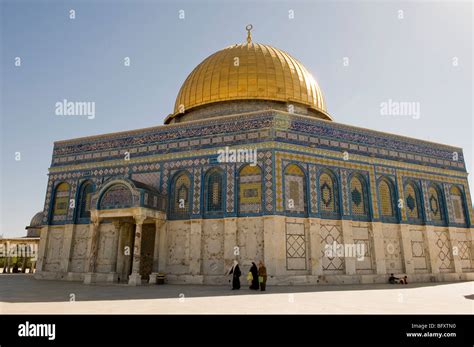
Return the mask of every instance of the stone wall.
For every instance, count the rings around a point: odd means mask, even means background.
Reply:
[[[167,221],[167,253],[166,272],[174,274],[184,274],[188,273],[189,267],[190,245],[189,241],[190,231],[190,226],[191,222],[189,220],[185,221]],[[196,247],[200,247],[200,245],[195,245]]]
[[[259,263],[257,262],[264,259],[264,245],[263,222],[263,218],[259,217],[253,218],[237,218],[237,242],[236,246],[238,246],[239,254],[238,259],[245,269],[250,268],[252,262]]]
[[[426,234],[424,236],[424,227],[420,226],[409,226],[409,248],[404,252],[407,254],[413,259],[413,267],[414,273],[426,273],[430,272],[431,268],[430,264],[429,253]]]
[[[235,258],[239,261],[243,275],[241,280],[245,286],[245,276],[252,262],[265,261],[269,276],[269,284],[366,283],[386,283],[388,273],[393,273],[397,276],[407,275],[411,282],[474,279],[472,252],[474,229],[369,222],[276,216],[237,218],[178,220],[164,222],[162,233],[155,234],[155,224],[145,224],[143,230],[142,257],[142,273],[165,272],[168,283],[190,283],[225,284],[230,279],[225,275]],[[65,225],[43,227],[40,245],[37,278],[59,278],[80,279],[87,267],[88,249],[90,230],[89,225]],[[118,271],[121,276],[129,270],[123,269],[123,257],[118,252],[131,236],[133,224],[123,224],[120,230],[124,239],[120,247],[116,226],[111,223],[101,223],[99,234],[99,246],[95,272],[104,276]],[[364,245],[363,259],[359,259],[354,255],[327,255],[324,248],[335,243],[345,245]],[[163,244],[158,247],[156,235]],[[129,231],[127,225],[132,227]]]
[[[89,233],[90,230],[89,225],[77,225],[74,232],[71,252],[71,258],[69,268],[69,272],[83,272],[85,268],[87,262],[88,246],[90,236]]]
[[[51,227],[48,233],[47,244],[45,252],[46,254],[44,263],[44,267],[45,271],[50,272],[60,272],[64,269],[61,268],[61,262],[64,257],[63,244],[64,239],[63,227]]]
[[[102,223],[100,226],[99,238],[99,242],[98,253],[96,263],[96,273],[108,273],[115,272],[116,268],[117,251],[118,245],[118,234],[115,229],[114,225],[110,223]]]
[[[363,257],[356,258],[355,265],[356,263],[356,274],[373,274],[375,271],[375,253],[374,246],[373,233],[371,229],[370,223],[365,223],[357,222],[352,225],[352,234],[354,245],[361,247],[364,251]]]
[[[202,275],[221,275],[225,273],[223,258],[224,259],[224,219],[215,219],[213,220],[203,220],[202,227],[201,252],[202,252]]]
[[[404,259],[402,251],[402,246],[400,228],[398,224],[382,224],[383,235],[383,239],[386,269],[387,273],[405,273],[405,266]]]

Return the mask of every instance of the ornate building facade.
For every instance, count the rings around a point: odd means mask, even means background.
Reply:
[[[318,84],[304,66],[288,54],[273,47],[251,42],[250,32],[246,43],[230,46],[208,57],[192,71],[179,91],[174,112],[167,117],[163,126],[56,142],[50,167],[36,274],[37,278],[79,280],[88,283],[96,281],[126,282],[137,285],[144,281],[155,282],[157,273],[164,273],[169,283],[227,284],[225,273],[235,258],[246,268],[253,261],[263,260],[267,267],[270,284],[363,283],[386,282],[389,274],[407,275],[411,281],[474,280],[472,206],[462,149],[336,123],[328,113]],[[224,149],[248,157],[255,152],[255,161],[237,160],[232,155],[223,161],[217,153]],[[364,254],[328,253],[329,246],[339,250],[362,249]]]

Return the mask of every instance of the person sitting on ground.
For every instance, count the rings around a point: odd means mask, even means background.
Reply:
[[[402,284],[407,284],[407,276],[404,276],[402,279],[401,278],[399,283]]]
[[[388,281],[390,284],[394,284],[398,282],[397,281],[400,279],[396,277],[395,277],[393,273],[391,273]]]

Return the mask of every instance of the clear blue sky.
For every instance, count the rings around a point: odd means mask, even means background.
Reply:
[[[192,69],[208,55],[228,45],[245,41],[245,24],[253,23],[253,41],[273,45],[288,52],[301,61],[315,76],[323,91],[328,109],[335,121],[463,147],[469,172],[473,172],[472,117],[472,4],[468,2],[401,2],[247,1],[8,1],[1,1],[1,199],[0,234],[7,236],[22,236],[31,217],[43,207],[53,143],[58,140],[159,125],[172,110],[180,86]],[[64,99],[96,102],[96,118],[55,116],[55,103]],[[421,118],[380,116],[380,103],[388,100],[420,102]],[[14,57],[22,57],[22,67],[14,67]],[[123,67],[123,57],[131,57],[131,67]],[[69,9],[76,10],[76,20],[69,19]],[[179,10],[185,10],[185,20],[179,18]],[[349,57],[349,66],[343,66],[343,57]],[[21,152],[21,161],[15,161],[15,152]],[[453,56],[458,58],[458,66],[453,66]],[[289,10],[294,10],[294,19],[289,18]],[[403,11],[403,19],[399,20],[399,9]]]

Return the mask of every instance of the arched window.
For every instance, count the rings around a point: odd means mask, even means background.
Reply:
[[[58,185],[55,190],[53,207],[52,216],[52,221],[55,222],[65,221],[68,213],[69,206],[70,184],[63,182]]]
[[[252,166],[249,164],[243,167],[240,171],[239,176],[239,213],[260,213],[262,204],[262,194],[261,171],[260,167],[256,166]]]
[[[189,177],[187,173],[183,172],[176,176],[171,187],[171,195],[172,197],[170,207],[172,214],[178,217],[184,217],[189,216],[190,212],[191,188],[191,182]]]
[[[291,164],[286,167],[284,176],[285,192],[285,210],[289,212],[296,213],[306,213],[305,190],[305,176],[303,172],[300,167],[294,164]]]
[[[133,197],[130,188],[123,184],[117,183],[108,188],[103,194],[100,200],[99,209],[103,210],[108,209],[115,209],[133,207]]]
[[[78,208],[78,212],[77,214],[76,221],[81,220],[87,220],[90,218],[91,200],[92,194],[94,190],[94,187],[91,181],[87,181],[82,184],[79,192],[77,204]]]
[[[396,213],[395,192],[394,186],[389,179],[384,177],[385,178],[380,179],[378,186],[378,194],[380,203],[381,213],[382,219],[391,220],[396,219],[397,213]]]
[[[221,170],[215,169],[211,169],[206,175],[205,184],[205,188],[206,192],[205,197],[206,212],[223,212],[224,208],[223,199],[223,174]]]
[[[367,190],[366,186],[365,181],[361,176],[357,174],[351,177],[350,184],[350,188],[351,210],[352,216],[358,219],[364,219],[368,218],[369,213],[368,212],[368,205]]]
[[[450,190],[450,198],[453,210],[454,215],[453,216],[454,219],[453,222],[459,224],[466,224],[466,214],[463,196],[462,192],[459,187],[455,186],[452,186]]]
[[[420,195],[418,187],[414,183],[410,182],[405,185],[405,198],[407,215],[409,220],[421,222],[422,218],[422,209]]]
[[[336,179],[333,173],[327,170],[323,170],[319,176],[319,209],[322,214],[332,215],[339,214],[339,203],[338,184]]]
[[[445,224],[444,208],[441,191],[438,186],[434,185],[429,186],[428,193],[428,203],[429,209],[433,222],[438,223]]]

